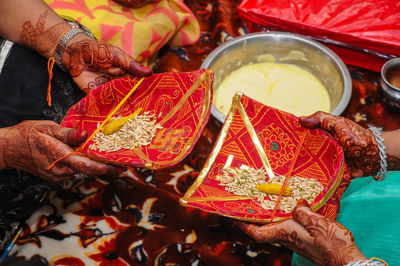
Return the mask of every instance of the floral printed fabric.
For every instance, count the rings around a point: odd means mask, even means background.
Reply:
[[[51,107],[45,102],[48,77],[46,66],[47,60],[31,50],[13,43],[0,73],[0,90],[3,95],[0,99],[0,127],[12,126],[25,120],[52,120],[60,123],[68,109],[83,97],[84,93],[76,86],[69,74],[56,67],[53,70],[54,76],[51,82],[53,103]],[[0,172],[0,251],[3,251],[16,232],[25,221],[40,205],[46,198],[47,192],[57,190],[58,186],[49,183],[42,179],[16,169],[5,169]]]
[[[161,0],[155,3],[136,9],[129,9],[111,0],[45,0],[46,3],[61,16],[67,19],[75,20],[89,29],[98,40],[115,45],[131,56],[142,62],[159,51],[160,48],[167,44],[173,47],[192,44],[198,40],[200,32],[198,22],[192,13],[181,0]]]

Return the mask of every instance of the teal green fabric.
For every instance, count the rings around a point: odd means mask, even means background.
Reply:
[[[376,257],[384,260],[390,265],[400,265],[400,172],[389,172],[385,180],[380,182],[374,181],[371,177],[354,179],[342,197],[339,214],[337,221],[347,227],[353,233],[356,243],[359,248],[367,258]],[[292,266],[299,266],[314,265],[303,257],[297,254],[293,254]]]

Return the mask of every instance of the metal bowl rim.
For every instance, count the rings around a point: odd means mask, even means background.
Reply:
[[[222,53],[228,48],[236,45],[246,40],[256,39],[262,37],[283,37],[298,41],[302,43],[305,43],[316,48],[321,51],[329,57],[337,66],[343,80],[343,93],[341,98],[337,106],[330,113],[334,115],[339,115],[343,113],[347,106],[350,101],[351,96],[352,92],[352,83],[350,73],[346,66],[339,56],[326,46],[304,35],[299,34],[295,33],[275,31],[271,31],[269,32],[264,32],[250,33],[242,36],[236,37],[222,44],[213,50],[206,58],[202,63],[201,68],[207,69],[214,60]],[[223,123],[225,119],[225,115],[224,115],[212,104],[211,112],[213,116]]]
[[[391,89],[398,91],[400,91],[400,88],[394,86],[387,80],[386,75],[388,70],[394,66],[396,66],[400,65],[400,58],[394,58],[384,62],[386,63],[382,66],[380,74],[383,81],[385,85]]]

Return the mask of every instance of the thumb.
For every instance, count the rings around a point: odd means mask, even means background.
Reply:
[[[279,241],[284,240],[284,236],[287,235],[287,231],[294,227],[295,225],[292,220],[286,220],[282,222],[265,224],[260,226],[255,224],[248,223],[242,222],[235,222],[235,225],[245,233],[252,238],[257,242],[261,243]]]
[[[70,129],[68,133],[68,136],[65,143],[68,145],[73,147],[78,146],[84,142],[87,139],[88,135],[88,131],[84,130],[76,129]]]
[[[320,127],[322,120],[329,116],[329,114],[319,111],[309,116],[305,116],[299,117],[299,121],[302,126],[309,128],[316,128]]]
[[[310,209],[310,205],[308,203],[305,199],[300,199],[297,203],[297,204],[293,212],[293,219],[301,225],[308,231],[307,228],[314,223],[315,218],[320,215],[315,213]]]
[[[116,56],[113,57],[113,65],[122,69],[132,75],[135,76],[139,77],[148,76],[152,74],[152,69],[146,67],[141,64],[133,58],[118,48],[114,48],[114,52],[116,52]]]

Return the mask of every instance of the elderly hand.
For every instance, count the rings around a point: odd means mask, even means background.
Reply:
[[[121,169],[95,161],[81,155],[73,154],[60,161],[52,168],[48,171],[47,167],[60,158],[74,151],[70,146],[77,146],[84,142],[87,137],[88,133],[84,131],[62,127],[56,123],[51,121],[25,121],[14,126],[0,129],[0,165],[0,169],[8,167],[19,169],[40,177],[52,182],[58,182],[69,178],[78,173],[82,173],[88,175],[110,175],[117,174]]]
[[[238,227],[258,242],[262,243],[267,242],[278,242],[282,244],[319,265],[344,265],[348,263],[360,260],[366,260],[366,258],[361,252],[356,245],[352,234],[349,230],[337,222],[324,217],[311,211],[306,200],[300,200],[295,208],[293,212],[293,218],[279,223],[268,224],[261,226],[241,222],[237,223]]]
[[[348,119],[321,112],[317,112],[312,115],[307,117],[300,117],[299,122],[304,126],[310,128],[315,128],[319,127],[330,133],[340,144],[344,150],[345,158],[348,168],[353,177],[363,177],[375,174],[380,170],[380,159],[378,146],[374,134],[369,130]]]
[[[104,83],[114,78],[120,77],[126,74],[129,74],[140,77],[152,74],[152,70],[143,66],[134,59],[123,52],[122,50],[115,46],[97,41],[83,34],[78,34],[68,43],[63,55],[62,62],[63,66],[69,71],[76,84],[86,93],[87,93]]]

